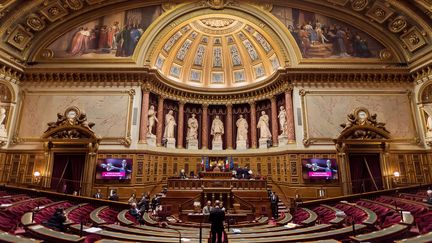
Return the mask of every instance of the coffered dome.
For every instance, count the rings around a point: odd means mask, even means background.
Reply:
[[[247,20],[232,15],[220,14],[206,14],[194,18],[173,28],[158,45],[155,49],[160,52],[152,59],[152,65],[163,75],[170,80],[192,86],[218,88],[240,87],[264,81],[273,74],[283,65],[278,49],[269,34],[261,28]]]

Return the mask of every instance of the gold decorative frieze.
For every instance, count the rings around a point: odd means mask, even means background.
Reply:
[[[416,27],[412,27],[411,29],[402,35],[400,37],[404,43],[406,47],[410,52],[414,52],[415,51],[426,44],[426,42],[425,38],[420,30]]]
[[[327,0],[328,2],[343,6],[345,6],[347,4],[349,0]]]

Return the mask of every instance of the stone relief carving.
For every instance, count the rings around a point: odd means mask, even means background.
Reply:
[[[385,127],[385,123],[377,121],[377,114],[372,114],[371,116],[367,109],[361,107],[356,109],[351,113],[347,115],[347,122],[340,125],[343,129],[340,136],[344,136],[345,139],[379,139],[388,138],[390,133]]]
[[[95,124],[95,123],[87,121],[87,117],[85,113],[80,111],[77,107],[70,107],[65,110],[64,114],[57,113],[57,121],[47,123],[48,129],[44,133],[44,137],[50,138],[61,139],[79,139],[90,138],[95,137],[94,132],[92,128]]]
[[[225,18],[207,18],[209,19],[204,19],[200,20],[203,24],[209,27],[216,28],[221,28],[226,27],[232,24],[236,20]]]
[[[29,27],[33,30],[36,31],[40,31],[44,29],[46,25],[45,24],[45,23],[38,15],[34,14],[30,14],[27,18],[26,22]]]
[[[407,26],[407,22],[406,20],[403,16],[399,16],[394,19],[394,20],[389,23],[388,27],[391,32],[396,33],[400,32],[401,31]]]

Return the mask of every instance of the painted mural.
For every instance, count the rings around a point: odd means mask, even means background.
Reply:
[[[104,16],[98,19],[86,23],[68,32],[51,44],[48,48],[52,50],[55,58],[110,58],[117,57],[119,58],[130,57],[133,53],[141,37],[154,20],[161,15],[163,11],[160,5],[151,6],[124,11],[110,15]]]
[[[294,38],[304,58],[377,58],[381,50],[385,49],[384,46],[367,34],[352,26],[338,20],[324,16],[315,13],[287,7],[275,5],[272,10],[272,14],[278,18],[288,29]]]

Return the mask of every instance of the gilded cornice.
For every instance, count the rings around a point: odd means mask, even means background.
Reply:
[[[270,11],[273,5],[281,5],[298,8],[319,13],[345,21],[367,32],[385,44],[391,46],[393,54],[399,55],[399,62],[412,62],[430,52],[432,38],[430,34],[432,31],[430,13],[430,0],[414,0],[415,4],[409,7],[406,1],[384,0],[329,0],[325,1],[309,0],[294,0],[290,1],[278,0],[264,3],[257,1],[236,1],[252,3],[265,10]],[[154,4],[163,4],[164,8],[170,11],[176,8],[176,3],[193,2],[180,0],[169,3],[165,1],[88,0],[62,0],[46,1],[38,0],[30,1],[16,0],[3,1],[0,7],[0,32],[3,42],[0,47],[3,53],[9,53],[14,56],[18,62],[27,60],[35,49],[45,41],[47,36],[66,31],[62,29],[71,22],[78,24],[113,11],[118,8],[130,8]],[[195,1],[199,4],[207,4],[213,1]],[[223,1],[224,7],[228,7],[232,1]],[[420,16],[429,16],[425,18]]]
[[[426,82],[432,80],[432,65],[430,65],[423,68],[412,73],[412,78],[417,84],[421,84]]]

